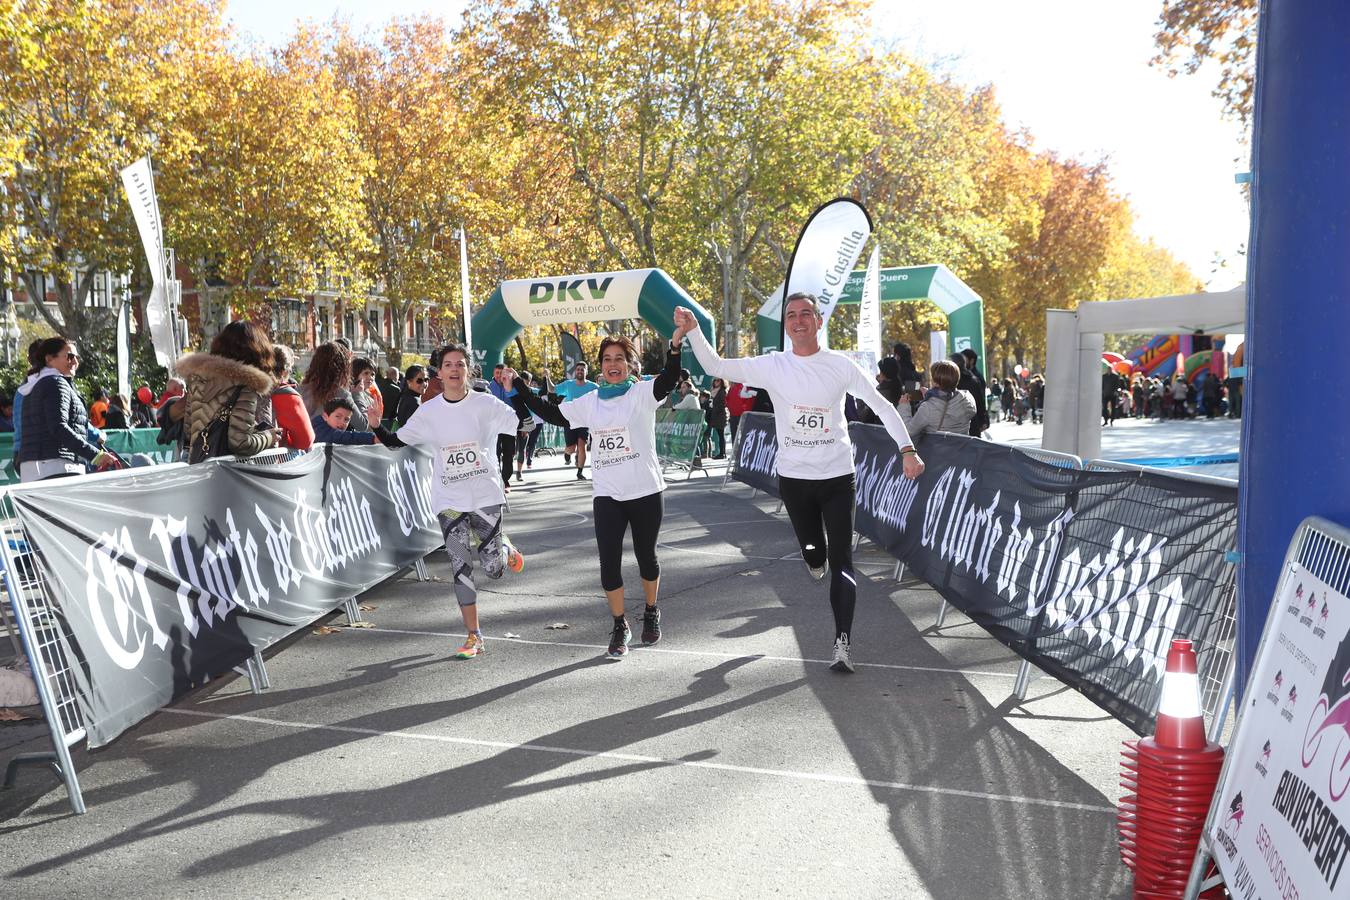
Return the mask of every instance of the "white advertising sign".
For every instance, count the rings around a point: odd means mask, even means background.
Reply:
[[[1207,827],[1207,843],[1233,896],[1241,898],[1344,898],[1349,896],[1350,816],[1350,600],[1296,563],[1289,563],[1243,702],[1242,714]]]
[[[879,276],[879,246],[874,246],[870,256],[862,290],[861,303],[857,328],[857,350],[865,352],[870,351],[876,355],[882,352],[881,344]]]
[[[638,303],[639,293],[653,269],[640,269],[628,271],[593,273],[561,277],[508,281],[501,284],[502,298],[511,316],[524,327],[548,324],[639,318]]]
[[[826,204],[814,213],[799,237],[789,266],[785,297],[797,292],[808,292],[816,295],[825,326],[833,313],[871,230],[871,224],[865,209],[853,200],[839,199]]]
[[[162,365],[171,366],[177,351],[166,285],[167,276],[162,224],[149,156],[140,159],[122,171],[121,176],[145,251],[152,279],[152,287],[146,306],[147,323],[158,362]]]

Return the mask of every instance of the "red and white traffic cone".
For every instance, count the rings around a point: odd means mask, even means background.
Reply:
[[[1173,639],[1163,680],[1154,737],[1126,742],[1122,757],[1122,786],[1128,790],[1119,805],[1118,824],[1122,860],[1135,874],[1135,898],[1181,898],[1223,761],[1223,747],[1206,741],[1195,654],[1190,640]]]

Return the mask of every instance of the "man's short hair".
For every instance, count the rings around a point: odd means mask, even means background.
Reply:
[[[324,414],[331,414],[339,409],[347,409],[354,417],[357,413],[357,409],[355,403],[348,396],[338,396],[328,400],[323,407]]]
[[[785,313],[788,306],[795,301],[804,301],[809,303],[817,316],[822,315],[819,303],[817,296],[811,293],[802,291],[797,291],[786,297],[783,306],[783,310]]]
[[[504,369],[505,367],[504,363],[499,363],[494,366],[494,371],[498,371]]]
[[[966,359],[973,363],[978,361],[979,356],[972,348],[966,348],[959,352],[966,358]]]

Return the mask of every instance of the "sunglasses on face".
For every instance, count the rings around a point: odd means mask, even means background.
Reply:
[[[73,361],[79,361],[80,357],[78,354],[72,351],[68,351],[64,354],[66,358]]]
[[[428,382],[428,378],[424,377],[413,378],[413,384],[424,384]]]

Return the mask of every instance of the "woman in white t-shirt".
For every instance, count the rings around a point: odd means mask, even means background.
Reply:
[[[523,557],[506,538],[501,527],[505,498],[497,458],[498,436],[508,436],[514,441],[518,425],[517,411],[488,393],[471,390],[466,348],[456,343],[439,348],[441,394],[425,399],[397,433],[404,443],[433,447],[435,455],[430,491],[453,570],[453,588],[468,633],[464,644],[456,652],[456,658],[470,659],[485,652],[476,605],[477,593],[472,570],[472,539],[477,536],[479,562],[488,578],[499,579],[506,567],[518,573],[523,567]]]
[[[684,332],[677,328],[663,370],[654,380],[639,380],[640,362],[636,348],[626,336],[608,337],[600,344],[601,377],[598,389],[556,405],[528,391],[522,381],[513,381],[519,404],[551,424],[568,429],[590,430],[594,518],[601,572],[601,583],[614,621],[607,655],[616,660],[626,657],[632,634],[626,615],[621,563],[624,536],[630,526],[645,597],[642,642],[651,645],[661,638],[661,615],[657,604],[660,570],[655,548],[663,515],[664,480],[655,451],[655,414],[658,406],[671,392],[679,376],[679,348]]]
[[[752,358],[728,360],[720,358],[695,325],[693,313],[682,306],[675,311],[675,324],[689,334],[696,358],[707,374],[763,388],[773,396],[778,448],[777,459],[780,493],[811,576],[818,581],[831,569],[830,599],[835,622],[833,670],[852,672],[851,637],[857,582],[852,565],[853,515],[855,504],[854,463],[843,408],[845,394],[851,394],[872,408],[898,446],[906,478],[917,478],[924,468],[895,407],[881,396],[872,378],[847,356],[820,346],[818,333],[823,323],[814,295],[796,292],[786,299],[783,316],[785,332],[792,345],[787,351]]]

